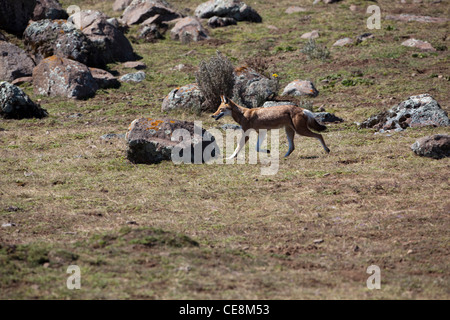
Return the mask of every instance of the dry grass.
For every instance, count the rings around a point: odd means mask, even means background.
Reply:
[[[449,299],[449,159],[434,160],[416,157],[409,148],[417,138],[437,133],[448,133],[448,128],[418,128],[388,135],[376,135],[370,130],[357,130],[353,124],[414,94],[431,93],[448,112],[449,82],[431,74],[449,75],[448,50],[421,58],[411,57],[416,51],[399,47],[397,38],[413,36],[430,40],[433,45],[448,42],[440,40],[449,26],[387,22],[396,29],[377,31],[373,41],[361,46],[331,50],[331,63],[314,60],[308,63],[301,53],[299,35],[313,29],[323,30],[319,43],[330,45],[341,36],[362,34],[355,21],[365,21],[364,12],[349,15],[348,4],[364,1],[350,1],[334,5],[335,11],[327,11],[325,5],[311,7],[310,1],[298,1],[311,11],[278,18],[291,3],[279,0],[275,9],[270,2],[259,2],[254,6],[266,20],[258,25],[243,23],[224,29],[213,29],[212,36],[224,43],[180,45],[169,39],[155,44],[136,43],[135,48],[148,66],[146,82],[136,85],[125,85],[117,90],[103,91],[89,101],[71,101],[33,96],[29,87],[24,87],[34,100],[40,98],[51,116],[43,120],[0,120],[0,223],[13,222],[15,227],[0,228],[0,298],[168,299]],[[314,100],[315,109],[320,105],[346,119],[344,123],[330,126],[324,137],[332,152],[326,156],[316,140],[296,136],[296,150],[289,158],[281,160],[278,175],[261,177],[259,165],[174,165],[169,162],[153,165],[133,165],[125,159],[126,143],[116,140],[106,143],[99,138],[103,133],[123,133],[132,120],[140,116],[168,116],[160,112],[161,99],[174,87],[193,82],[194,72],[177,72],[169,69],[180,63],[195,66],[218,49],[237,64],[261,52],[277,67],[282,86],[297,78],[307,77],[315,81],[321,94]],[[82,290],[72,291],[65,288],[69,264],[79,264],[82,274]],[[381,290],[368,291],[366,268],[373,263],[381,268]],[[445,16],[432,5],[409,5],[405,12]],[[208,115],[170,114],[176,118],[203,121],[205,128],[217,127]],[[366,78],[372,82],[349,87],[342,85],[342,79]],[[113,2],[77,1],[87,8],[105,8]],[[401,9],[400,4],[379,0],[382,9],[394,13]],[[200,1],[184,1],[173,5],[194,9]],[[287,140],[282,133],[280,155],[287,151]],[[334,79],[334,86],[322,84],[319,78]],[[276,34],[266,27],[275,23],[280,30]],[[120,65],[110,65],[110,69],[126,72]],[[197,51],[194,55],[183,55],[192,50]],[[295,51],[275,49],[293,47]],[[81,117],[68,117],[79,112]]]

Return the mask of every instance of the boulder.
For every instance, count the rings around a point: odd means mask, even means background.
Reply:
[[[195,12],[195,16],[199,18],[206,19],[210,18],[214,16],[223,17],[227,17],[235,19],[237,21],[247,21],[260,23],[262,20],[261,16],[253,9],[249,6],[242,2],[238,0],[210,0],[206,2],[201,4],[196,8]]]
[[[126,74],[119,78],[119,82],[137,83],[141,82],[144,80],[145,80],[146,75],[145,72],[141,71],[137,71],[139,72]]]
[[[89,72],[90,71],[92,76],[96,82],[99,88],[103,89],[114,88],[118,88],[120,87],[120,83],[117,79],[117,78],[107,71],[101,69],[95,68],[89,68]]]
[[[141,27],[138,34],[138,38],[141,39],[145,40],[146,42],[153,43],[164,38],[162,34],[158,25],[154,24],[149,24],[151,25],[145,25]]]
[[[36,0],[36,5],[33,12],[32,20],[36,21],[44,19],[49,19],[53,20],[60,19],[68,19],[68,14],[62,7],[58,0]]]
[[[215,17],[211,17],[208,21],[208,26],[212,28],[226,27],[227,26],[232,25],[236,25],[237,23],[237,21],[233,18],[225,17],[221,17],[213,16]]]
[[[172,90],[164,99],[162,104],[161,111],[166,111],[179,110],[179,109],[192,111],[201,110],[201,107],[205,99],[196,83],[192,84],[189,84],[185,86]]]
[[[333,114],[328,112],[317,112],[313,114],[316,120],[322,123],[339,123],[345,121],[341,118],[340,118]]]
[[[34,68],[33,73],[33,79],[34,93],[37,94],[49,96],[59,96],[77,99],[84,99],[94,96],[98,86],[91,73],[88,67],[76,61],[56,56],[52,56],[41,61],[39,65]]]
[[[136,59],[131,44],[121,31],[112,24],[108,22],[108,18],[103,12],[92,10],[83,10],[69,17],[68,22],[73,23],[78,29],[82,30],[83,34],[90,40],[94,47],[91,57],[90,65],[97,66],[102,66],[117,61],[122,62]]]
[[[333,45],[334,46],[343,46],[350,45],[354,43],[354,40],[350,38],[346,37],[348,38],[343,38],[336,41]]]
[[[412,47],[420,49],[424,51],[436,51],[436,49],[432,47],[433,46],[429,43],[425,41],[417,40],[418,39],[411,38],[401,43],[401,45],[409,47]]]
[[[440,107],[439,103],[428,94],[423,94],[416,96],[412,96],[398,105],[388,110],[373,116],[360,124],[360,128],[371,128],[387,130],[396,129],[405,129],[408,127],[435,126],[448,126],[450,123],[447,113]]]
[[[19,36],[21,36],[26,28],[30,19],[32,18],[36,4],[36,0],[2,0],[0,3],[0,29],[1,29]]]
[[[318,30],[313,30],[313,31],[306,33],[305,33],[300,37],[303,39],[315,39],[319,37],[319,33]]]
[[[19,78],[32,75],[33,69],[35,65],[34,61],[30,58],[26,52],[15,45],[2,40],[0,43],[0,80],[9,81]]]
[[[282,95],[285,96],[285,95],[292,96],[309,96],[316,97],[319,93],[319,91],[317,90],[312,82],[307,80],[301,80],[297,79],[288,84],[284,89]]]
[[[250,68],[244,66],[234,69],[235,83],[233,90],[233,100],[237,103],[249,108],[261,107],[266,100],[276,95],[278,90],[278,83],[276,79],[270,79],[262,75]]]
[[[46,117],[48,114],[46,110],[42,109],[39,105],[35,103],[18,87],[10,83],[5,81],[0,81],[0,116],[7,119],[39,118]]]
[[[417,155],[437,159],[439,159],[450,156],[450,135],[436,134],[436,135],[425,137],[418,139],[412,146],[411,144],[411,148]]]
[[[188,17],[181,19],[177,22],[173,28],[170,33],[173,40],[178,40],[184,43],[188,43],[191,41],[195,42],[209,39],[208,33],[203,27],[201,23],[197,18],[193,17]]]
[[[121,22],[129,26],[136,24],[140,24],[149,18],[154,16],[158,14],[161,21],[170,21],[182,17],[179,13],[175,12],[166,1],[162,0],[133,0],[130,4],[125,10],[121,18]]]
[[[38,64],[44,59],[51,56],[56,55],[83,63],[91,65],[89,62],[92,60],[91,55],[95,50],[91,42],[75,25],[64,20],[51,20],[45,19],[30,24],[24,32],[24,41],[27,51],[33,54],[35,58],[35,62]]]
[[[113,5],[113,10],[116,11],[122,11],[128,7],[131,3],[133,0],[116,0]]]
[[[213,150],[206,158],[203,155],[205,148],[213,144],[214,150],[217,147],[214,137],[207,131],[197,126],[192,122],[175,120],[144,118],[133,120],[125,136],[128,146],[127,153],[127,157],[131,162],[149,164],[158,163],[165,160],[171,160],[176,161],[177,159],[172,158],[172,152],[179,156],[185,156],[186,162],[191,163],[201,163],[209,160],[216,156]],[[183,130],[184,133],[189,134],[190,139],[178,138],[173,134],[177,130]]]

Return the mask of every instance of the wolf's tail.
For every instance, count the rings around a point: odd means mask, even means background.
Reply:
[[[307,122],[308,128],[312,129],[319,132],[325,131],[327,128],[326,126],[319,123],[315,118],[313,113],[308,110],[303,110],[304,113],[307,117]]]

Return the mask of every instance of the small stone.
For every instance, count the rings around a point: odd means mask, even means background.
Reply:
[[[7,228],[16,226],[16,224],[14,223],[4,223],[3,225],[2,223],[2,228]]]
[[[147,68],[147,65],[144,63],[140,61],[130,61],[123,63],[123,65],[126,68],[132,68],[138,70],[142,70]]]
[[[324,242],[324,240],[322,239],[317,239],[312,242],[315,244],[320,244]]]

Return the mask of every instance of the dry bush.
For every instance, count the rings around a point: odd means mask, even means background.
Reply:
[[[230,98],[233,94],[233,88],[235,83],[234,72],[234,68],[231,62],[219,52],[208,61],[203,60],[200,64],[198,72],[196,72],[196,80],[199,87],[206,100],[205,100],[202,110],[215,111],[220,104],[220,96],[224,95]]]
[[[317,59],[324,61],[330,58],[330,51],[325,47],[317,44],[314,39],[309,39],[308,41],[301,50],[301,52],[305,54],[310,60]]]

